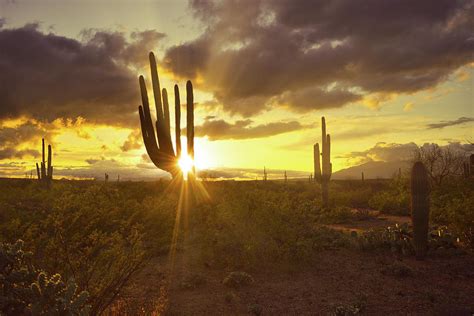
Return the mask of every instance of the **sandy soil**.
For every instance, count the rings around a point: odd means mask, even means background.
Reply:
[[[156,258],[150,261],[128,290],[129,299],[132,305],[140,304],[148,310],[161,311],[168,315],[329,315],[340,304],[344,310],[359,311],[364,315],[472,315],[474,311],[474,255],[470,254],[449,258],[429,258],[423,261],[418,261],[413,258],[401,258],[389,253],[367,253],[349,249],[324,251],[318,254],[318,259],[311,266],[301,267],[296,271],[245,271],[251,274],[256,282],[237,289],[226,287],[221,281],[231,272],[212,268],[201,261],[197,248],[190,245],[176,253],[172,274],[170,270],[169,257]],[[393,273],[393,267],[403,266],[407,273]],[[402,222],[407,219],[381,219],[385,226],[387,221]],[[373,225],[355,222],[353,229],[361,225],[364,229]],[[346,225],[344,229],[351,229],[350,225]]]

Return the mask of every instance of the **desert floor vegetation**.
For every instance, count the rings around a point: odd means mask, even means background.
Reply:
[[[7,299],[0,302],[2,311],[7,314],[22,308],[33,310],[36,295],[53,298],[65,293],[68,285],[75,305],[56,307],[77,313],[134,314],[248,314],[310,314],[315,310],[337,315],[421,312],[435,313],[472,311],[474,294],[473,269],[474,185],[471,179],[454,179],[431,191],[431,215],[427,257],[416,261],[410,217],[408,179],[397,177],[391,180],[331,181],[328,208],[322,208],[318,185],[307,181],[231,181],[199,182],[211,198],[196,201],[178,216],[179,190],[169,190],[169,181],[100,183],[93,181],[55,181],[48,191],[38,181],[5,179],[0,182],[0,240],[2,244],[0,259],[2,273],[27,270],[31,272],[20,280],[2,280],[1,290]],[[32,291],[31,283],[47,288],[44,280],[56,284],[55,291]],[[7,291],[7,286],[25,291]]]

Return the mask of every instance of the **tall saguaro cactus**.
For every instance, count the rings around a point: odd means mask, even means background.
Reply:
[[[313,150],[314,156],[314,170],[315,180],[320,183],[321,187],[322,197],[322,201],[323,207],[328,207],[328,192],[329,182],[331,177],[332,171],[332,164],[330,160],[330,135],[326,133],[326,125],[325,118],[323,117],[321,118],[322,124],[322,131],[321,154],[320,152],[319,143],[314,144]]]
[[[414,237],[414,245],[417,258],[421,259],[425,256],[428,244],[429,207],[429,190],[430,192],[428,174],[426,169],[422,162],[418,161],[413,166],[411,174],[411,200],[412,218]]]
[[[139,111],[142,134],[146,149],[149,156],[152,161],[158,168],[168,172],[174,177],[181,175],[181,172],[178,166],[178,161],[181,155],[181,129],[180,124],[181,114],[179,89],[177,85],[174,86],[175,102],[175,124],[176,154],[173,147],[170,129],[170,116],[168,99],[168,95],[166,89],[160,89],[160,85],[154,53],[150,52],[149,57],[151,72],[152,86],[155,102],[157,119],[155,124],[156,128],[156,137],[154,125],[151,118],[147,90],[143,76],[139,76],[139,81],[142,103],[139,107]],[[186,87],[187,97],[187,152],[191,159],[194,159],[194,104],[193,87],[191,81],[187,81]]]
[[[42,183],[48,187],[50,186],[52,179],[53,170],[52,161],[52,149],[51,145],[48,145],[48,158],[46,162],[45,157],[45,142],[43,137],[42,142],[42,160],[39,166],[37,162],[36,165],[38,180]]]

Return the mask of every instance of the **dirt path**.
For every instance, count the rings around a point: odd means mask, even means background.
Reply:
[[[169,256],[154,258],[135,280],[134,284],[128,290],[130,305],[140,305],[145,308],[140,312],[170,315],[331,315],[337,307],[347,313],[360,311],[363,315],[471,315],[474,311],[474,258],[473,254],[449,258],[431,258],[424,261],[417,261],[412,258],[400,258],[390,253],[369,253],[346,249],[321,251],[313,264],[291,271],[281,269],[277,271],[262,270],[258,271],[245,271],[252,275],[255,283],[236,289],[227,287],[221,282],[231,272],[214,268],[203,262],[200,255],[199,246],[190,244],[183,249],[179,249],[171,267]],[[370,218],[344,225],[330,225],[334,228],[346,230],[365,230],[371,228],[406,223],[410,221],[409,217],[402,217],[373,214]],[[141,311],[134,310],[128,313],[136,314]]]
[[[166,315],[247,315],[251,314],[272,315],[328,315],[339,305],[347,311],[361,308],[362,314],[373,315],[471,315],[474,309],[474,257],[469,255],[451,258],[440,258],[417,261],[411,258],[402,259],[388,253],[377,254],[346,250],[323,251],[311,266],[302,267],[296,271],[247,271],[256,279],[254,283],[239,289],[228,288],[221,282],[229,272],[209,267],[200,260],[199,255],[195,248],[182,250],[177,253],[172,277],[167,263],[169,258],[157,258],[150,262],[147,267],[136,280],[130,292],[135,300],[142,300],[142,306],[147,306],[148,310],[164,311]],[[403,273],[397,272],[399,266],[403,267]]]
[[[394,226],[396,224],[411,224],[411,218],[408,216],[399,216],[383,214],[378,211],[369,210],[366,217],[360,220],[354,220],[349,223],[339,224],[331,224],[326,226],[337,230],[350,232],[351,231],[361,232],[366,231],[370,229],[377,228],[381,228],[390,226]],[[352,211],[355,215],[358,211],[354,209],[355,210]]]

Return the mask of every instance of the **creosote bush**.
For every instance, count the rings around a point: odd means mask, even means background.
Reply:
[[[32,262],[32,253],[24,250],[24,241],[18,240],[14,244],[4,243],[0,243],[0,314],[11,315],[23,315],[27,314],[38,315],[89,315],[91,307],[88,303],[89,293],[83,291],[79,292],[77,284],[71,279],[64,283],[60,274],[55,274],[50,276],[45,272],[35,267]]]
[[[93,314],[100,313],[113,303],[129,280],[141,267],[148,257],[166,252],[169,246],[172,234],[177,198],[173,193],[163,197],[163,185],[139,183],[132,185],[120,184],[115,185],[95,184],[91,182],[79,182],[57,181],[50,191],[41,190],[36,184],[25,185],[21,183],[11,185],[4,190],[0,190],[0,204],[2,208],[0,226],[0,241],[12,242],[18,239],[26,240],[29,248],[33,251],[32,262],[39,268],[51,275],[58,273],[66,280],[73,277],[79,289],[89,292],[88,303]]]

